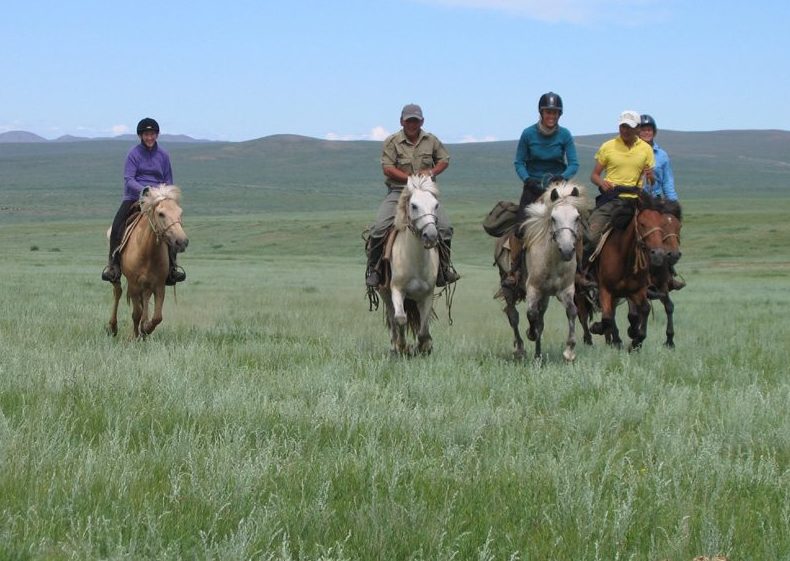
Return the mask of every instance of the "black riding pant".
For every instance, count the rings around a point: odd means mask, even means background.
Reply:
[[[120,244],[122,240],[126,222],[129,216],[132,205],[134,205],[135,201],[131,201],[123,200],[116,214],[112,224],[110,236],[110,245],[109,256],[111,261],[113,258],[113,253]]]

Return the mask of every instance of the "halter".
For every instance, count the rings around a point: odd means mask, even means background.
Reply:
[[[647,250],[648,248],[645,239],[653,233],[657,231],[662,232],[662,241],[669,237],[674,236],[680,237],[677,234],[672,233],[668,234],[664,233],[664,229],[659,226],[652,227],[646,233],[641,233],[639,229],[638,216],[640,212],[637,208],[634,214],[634,230],[637,238],[636,257],[634,268],[635,273],[642,269],[647,269]]]
[[[563,226],[557,229],[551,228],[551,237],[554,242],[557,242],[557,235],[564,230],[570,231],[575,243],[579,239],[579,234],[576,228],[572,228],[567,226]]]
[[[182,225],[181,219],[175,220],[169,223],[164,229],[158,230],[157,229],[155,224],[151,217],[151,215],[155,209],[162,200],[153,205],[150,211],[145,213],[145,215],[152,230],[156,238],[156,243],[160,244],[164,236],[170,229],[176,225]]]
[[[423,230],[430,224],[436,225],[438,221],[438,216],[433,213],[425,213],[410,220],[409,223],[408,228],[411,232],[417,236],[421,236]],[[415,225],[418,221],[422,219],[427,216],[433,218],[433,220],[425,222],[425,223],[421,228],[417,229]]]

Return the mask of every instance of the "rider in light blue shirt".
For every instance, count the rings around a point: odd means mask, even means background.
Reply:
[[[653,185],[645,185],[644,188],[651,196],[658,198],[663,198],[670,201],[679,201],[675,188],[674,176],[668,153],[655,142],[655,136],[657,133],[657,129],[655,121],[651,115],[643,114],[641,118],[639,135],[641,139],[651,145],[653,149],[655,161],[654,174],[655,181]]]
[[[651,196],[671,201],[678,202],[678,197],[675,189],[674,176],[668,154],[654,141],[657,133],[657,126],[652,116],[648,114],[642,114],[640,118],[640,138],[652,146],[655,158],[654,177],[655,181],[653,186],[645,184],[644,188]],[[669,265],[672,276],[668,290],[680,290],[685,286],[686,282],[678,278],[674,265]]]

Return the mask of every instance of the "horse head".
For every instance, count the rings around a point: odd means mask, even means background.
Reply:
[[[670,265],[676,264],[679,260],[682,254],[680,247],[680,233],[682,226],[681,221],[675,216],[671,214],[662,214],[662,227],[664,244],[666,253],[666,257]]]
[[[426,249],[434,248],[438,244],[439,236],[437,227],[438,189],[434,181],[428,176],[420,176],[414,175],[409,177],[407,184],[404,188],[400,198],[396,218],[396,227],[402,230],[406,228],[419,237]]]
[[[636,227],[637,243],[639,247],[647,253],[652,267],[659,267],[663,266],[667,253],[664,243],[664,232],[662,228],[664,216],[660,211],[650,208],[637,209],[636,220]]]
[[[528,219],[524,226],[528,247],[544,236],[550,236],[557,248],[563,261],[570,261],[576,254],[576,246],[581,234],[581,224],[580,211],[588,209],[590,204],[586,197],[583,186],[565,181],[555,185],[546,192],[537,203],[526,208]]]
[[[170,185],[161,185],[157,187],[148,188],[141,194],[140,203],[141,210],[148,220],[151,227],[155,234],[158,241],[164,240],[167,244],[180,253],[186,250],[189,240],[182,226],[182,210],[179,204],[180,196],[180,188]]]

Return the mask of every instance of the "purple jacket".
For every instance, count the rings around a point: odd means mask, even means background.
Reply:
[[[161,184],[173,185],[173,178],[169,154],[156,143],[150,152],[141,142],[131,149],[127,156],[124,168],[124,191],[122,201],[137,201],[144,187],[157,186]]]

